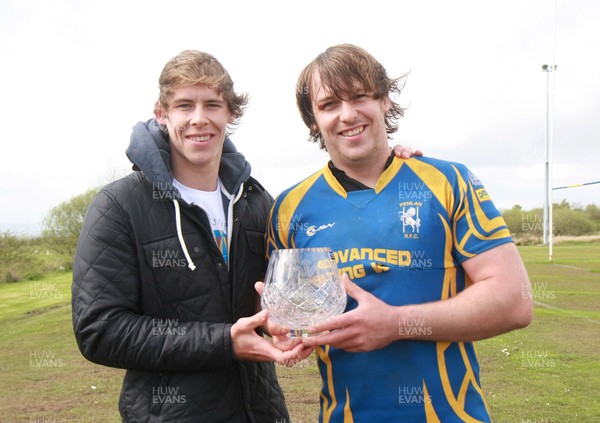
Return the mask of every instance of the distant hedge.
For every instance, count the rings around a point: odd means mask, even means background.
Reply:
[[[562,202],[553,204],[553,214],[552,219],[553,235],[560,236],[577,236],[594,234],[600,231],[600,208],[593,204],[588,205],[585,207],[570,204],[563,200]],[[538,208],[529,210],[524,210],[520,205],[516,205],[509,209],[501,212],[512,235],[518,238],[533,239],[543,238],[544,217],[542,208]]]

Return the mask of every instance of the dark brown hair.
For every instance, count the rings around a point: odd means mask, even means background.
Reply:
[[[355,97],[357,93],[357,86],[372,94],[375,99],[380,99],[388,97],[392,94],[399,95],[403,87],[408,73],[397,79],[389,78],[386,70],[375,58],[362,48],[349,44],[341,44],[330,47],[318,56],[304,68],[297,81],[296,92],[297,105],[303,120],[310,131],[310,141],[319,143],[320,149],[325,149],[324,141],[321,134],[315,124],[311,93],[314,86],[314,79],[317,74],[321,83],[327,90],[333,93],[340,99],[347,99]],[[404,109],[390,97],[391,107],[385,117],[385,125],[388,136],[398,130],[397,122],[404,114]]]

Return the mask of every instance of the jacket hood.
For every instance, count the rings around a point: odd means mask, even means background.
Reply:
[[[133,169],[142,171],[148,180],[156,187],[167,189],[172,186],[173,177],[170,165],[170,148],[168,140],[163,135],[157,122],[154,118],[144,122],[138,122],[133,128],[126,154],[128,158],[133,164]],[[238,152],[232,141],[227,136],[224,142],[219,172],[219,176],[223,185],[228,192],[233,193],[237,192],[241,184],[247,180],[251,173],[251,167],[242,154]]]

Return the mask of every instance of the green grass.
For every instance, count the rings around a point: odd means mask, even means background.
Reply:
[[[2,382],[0,386],[0,421],[5,422],[120,422],[116,406],[123,371],[90,364],[80,355],[72,335],[70,297],[71,273],[62,273],[49,276],[43,280],[8,284],[0,284],[0,349],[2,356],[0,363]]]
[[[533,323],[527,328],[477,343],[482,370],[482,382],[492,414],[497,422],[545,421],[552,422],[587,422],[600,421],[600,400],[597,394],[600,390],[600,350],[598,342],[600,334],[600,243],[566,243],[553,247],[553,262],[548,262],[548,247],[521,247],[520,252],[526,264],[532,284],[535,305]]]
[[[481,365],[482,385],[495,422],[600,422],[600,377],[600,289],[600,243],[567,243],[554,246],[553,262],[548,263],[548,247],[519,247],[534,287],[535,317],[530,327],[476,343]],[[59,422],[119,422],[117,404],[123,371],[95,365],[82,358],[75,344],[71,327],[70,293],[71,273],[52,274],[39,281],[0,284],[0,345],[2,382],[0,386],[0,422],[54,421]],[[321,383],[313,356],[292,368],[276,367],[294,422],[314,422],[318,415],[318,394]]]

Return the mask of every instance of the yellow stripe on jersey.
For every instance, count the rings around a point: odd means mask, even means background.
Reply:
[[[293,221],[293,215],[297,207],[308,191],[319,177],[324,173],[325,169],[329,169],[326,167],[312,175],[300,183],[287,194],[283,200],[279,208],[277,218],[277,228],[270,227],[272,235],[276,233],[282,245],[282,248],[295,248],[295,242],[290,236],[289,230]],[[271,225],[273,221],[271,218]]]
[[[462,385],[461,386],[461,392],[463,386],[467,385],[467,387],[472,384],[475,389],[481,393],[481,389],[476,382],[476,379],[465,351],[463,342],[454,343],[437,341],[436,344],[438,362],[443,390],[447,400],[455,414],[465,422],[470,423],[485,423],[470,416],[465,410],[465,397],[460,395],[456,396],[453,391],[450,382],[445,357],[445,351],[452,345],[456,344],[459,346],[466,370]]]
[[[425,382],[423,379],[423,388],[424,396],[426,400],[424,405],[425,411],[426,423],[441,423],[441,422],[430,399],[429,393]]]
[[[510,236],[508,229],[504,229],[493,234],[494,235],[488,235],[490,233],[499,227],[506,226],[503,218],[501,215],[491,219],[490,220],[482,209],[479,202],[475,201],[473,205],[477,218],[479,224],[488,234],[484,235],[478,232],[474,234],[480,239],[494,239],[505,238]],[[473,198],[477,198],[473,188],[471,185],[470,190],[473,196]]]
[[[464,194],[466,193],[468,186],[466,182],[462,177],[457,167],[453,165],[452,167],[457,177],[457,184],[458,184],[461,197],[459,200],[461,204],[466,201],[468,203],[462,206],[461,206],[454,217],[453,228],[453,233],[457,235],[454,241],[455,248],[465,257],[471,257],[475,256],[464,249],[467,242],[472,234],[472,221],[469,213],[468,202]],[[459,221],[466,216],[466,217],[470,224],[468,231],[463,235],[462,239],[458,239],[459,232],[456,227]]]
[[[354,423],[352,412],[350,406],[350,397],[349,392],[347,387],[346,389],[346,403],[344,407],[344,423]]]
[[[503,217],[499,216],[492,219],[488,219],[486,214],[482,209],[479,201],[475,201],[473,204],[478,223],[486,232],[490,233],[499,227],[504,225]],[[461,175],[458,169],[454,165],[453,168],[459,181],[459,185],[461,188],[461,192],[467,192],[468,189],[471,196],[465,196],[466,205],[462,208],[466,211],[470,210],[470,203],[469,198],[475,198],[480,199],[475,189],[472,185],[468,185]],[[504,233],[502,231],[498,232],[502,235],[494,234],[493,236],[483,235],[476,231],[473,233],[480,239],[493,239],[504,238],[510,235],[508,232]],[[467,215],[471,227],[475,228],[475,225],[472,225],[473,221],[470,212]]]
[[[457,296],[456,270],[456,268],[451,268],[446,270],[444,273],[444,279],[443,286],[440,299],[443,300]]]
[[[481,398],[485,407],[486,411],[488,415],[491,415],[491,413],[488,405],[486,400],[486,396],[484,395],[483,394],[483,390],[480,386],[479,392],[481,393]],[[474,353],[476,357],[475,363],[479,362],[476,342],[472,342],[473,350]]]
[[[419,160],[410,159],[405,161],[406,165],[415,172],[418,176],[427,186],[443,207],[451,213],[454,209],[455,199],[450,185],[445,175],[435,167]],[[393,161],[399,160],[398,158]]]
[[[406,160],[400,159],[395,157],[390,165],[380,176],[376,184],[375,188],[375,192],[378,194],[385,188],[396,175]]]
[[[325,364],[327,371],[327,382],[323,381],[323,387],[320,396],[323,402],[322,409],[323,423],[330,423],[331,416],[337,405],[333,377],[332,364],[329,355],[330,346],[326,345],[325,347],[317,346],[315,351],[319,359]],[[329,404],[328,398],[322,391],[328,386],[328,393],[331,398],[331,404]]]
[[[444,216],[438,213],[438,216],[442,223],[445,233],[444,258],[444,268],[446,269],[444,273],[444,283],[442,291],[442,295],[440,299],[444,299],[448,298],[447,293],[451,280],[454,280],[452,295],[456,295],[456,269],[454,265],[454,260],[452,254],[452,239],[453,239],[449,225]]]
[[[321,171],[326,181],[333,191],[339,195],[344,198],[349,197],[346,191],[335,177],[331,171],[331,170],[327,164]]]
[[[505,225],[503,218],[499,216],[489,219],[481,207],[480,202],[474,187],[466,182],[457,168],[453,166],[461,193],[461,200],[464,204],[459,212],[455,215],[454,227],[461,218],[466,218],[469,224],[469,230],[463,234],[463,238],[455,240],[455,247],[461,255],[468,257],[472,257],[476,254],[467,251],[465,247],[467,243],[472,236],[482,240],[488,240],[501,239],[510,236],[508,229],[503,229],[494,233],[491,233],[498,228]],[[488,234],[484,234],[477,230],[477,226],[473,220],[477,220],[478,225]],[[470,213],[471,205],[474,208],[475,216]],[[476,197],[479,201],[470,201]],[[460,232],[454,230],[455,235]],[[468,191],[470,195],[465,195]]]

